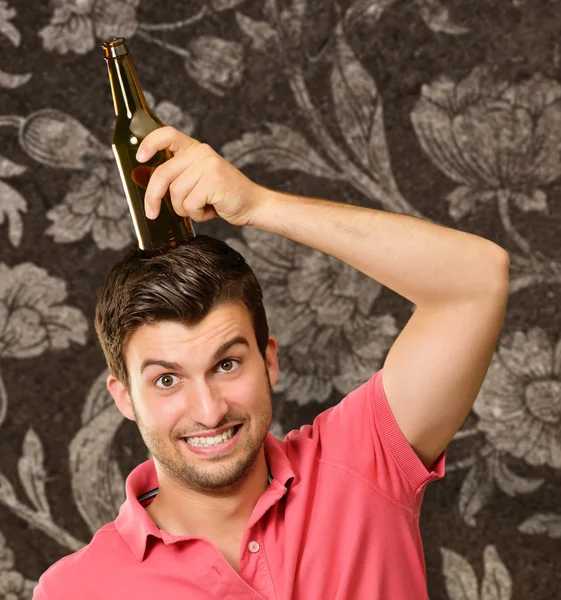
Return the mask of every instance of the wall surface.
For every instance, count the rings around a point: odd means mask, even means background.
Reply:
[[[414,215],[489,238],[507,249],[511,257],[511,296],[505,324],[490,371],[472,413],[448,449],[447,477],[427,489],[421,518],[431,600],[548,600],[561,597],[561,341],[561,181],[560,2],[537,0],[265,0],[155,1],[145,0],[56,0],[11,0],[0,2],[0,571],[0,598],[29,600],[35,581],[53,562],[85,545],[100,526],[114,518],[124,497],[124,478],[147,452],[133,424],[123,419],[105,389],[106,366],[92,327],[96,294],[112,264],[135,239],[109,143],[114,117],[101,41],[115,35],[125,36],[141,82],[160,119],[209,144],[257,182],[281,190]],[[272,333],[279,338],[282,374],[274,393],[274,434],[281,436],[336,403],[380,367],[391,344],[412,313],[410,303],[333,259],[278,237],[214,220],[196,229],[228,241],[245,255],[263,284]],[[368,322],[370,339],[367,348],[348,333]],[[310,316],[304,337],[296,315]]]

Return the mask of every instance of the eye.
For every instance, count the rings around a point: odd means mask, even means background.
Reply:
[[[161,389],[168,389],[174,386],[174,377],[177,381],[178,380],[180,379],[176,376],[171,374],[165,374],[161,376],[156,380],[156,386],[160,388]],[[157,385],[160,381],[162,385]]]
[[[235,359],[225,359],[218,364],[218,367],[222,369],[223,372],[231,372],[237,369],[239,365],[239,361]]]

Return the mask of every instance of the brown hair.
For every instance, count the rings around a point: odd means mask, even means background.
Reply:
[[[228,301],[242,301],[250,313],[259,350],[264,358],[269,334],[267,320],[263,304],[262,289],[252,270],[242,256],[223,241],[204,235],[199,235],[191,241],[163,254],[150,255],[135,247],[131,248],[120,261],[113,266],[99,294],[95,314],[95,328],[111,374],[118,379],[129,389],[130,381],[125,362],[124,349],[131,335],[142,325],[152,325],[162,321],[172,321],[188,326],[193,326],[200,322],[217,306]]]

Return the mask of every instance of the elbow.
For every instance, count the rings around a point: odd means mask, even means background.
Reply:
[[[508,296],[509,291],[510,269],[510,257],[507,251],[497,245],[497,257],[496,261],[497,265],[497,269],[496,282],[500,290]]]

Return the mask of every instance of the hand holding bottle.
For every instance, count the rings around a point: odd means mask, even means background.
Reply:
[[[155,219],[160,211],[161,200],[168,191],[175,211],[180,216],[189,217],[197,223],[220,217],[232,224],[239,226],[251,224],[252,215],[258,203],[262,188],[250,180],[209,146],[194,139],[172,127],[167,126],[156,130],[147,135],[140,145],[136,157],[137,161],[141,163],[150,159],[157,151],[167,149],[174,155],[171,159],[157,167],[149,178],[145,196],[145,207],[147,218]]]

